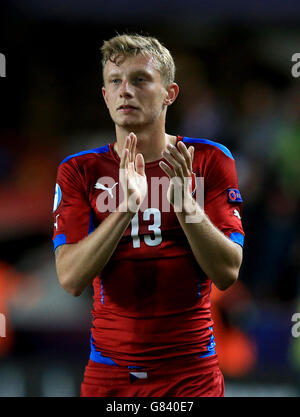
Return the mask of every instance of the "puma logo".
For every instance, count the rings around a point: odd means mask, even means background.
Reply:
[[[112,191],[114,187],[119,183],[117,182],[111,187],[107,187],[102,184],[98,182],[95,184],[95,188],[98,189],[100,189],[106,191],[107,191],[111,198],[113,198],[113,194]]]
[[[237,209],[234,209],[234,214],[233,212],[234,216],[235,216],[239,218],[240,220],[241,218],[240,214]]]

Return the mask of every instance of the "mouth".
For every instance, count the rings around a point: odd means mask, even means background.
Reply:
[[[125,104],[120,106],[117,109],[118,111],[125,112],[125,113],[130,112],[138,109],[137,108],[137,107],[132,106],[132,105]]]

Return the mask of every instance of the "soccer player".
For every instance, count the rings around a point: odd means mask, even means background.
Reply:
[[[94,290],[93,319],[91,331],[91,352],[81,387],[81,396],[121,397],[134,396],[224,396],[224,380],[218,365],[210,306],[210,294],[212,282],[223,291],[237,280],[241,263],[244,234],[241,222],[241,201],[233,156],[227,148],[215,141],[170,135],[165,132],[166,111],[178,96],[179,88],[174,81],[175,65],[170,52],[155,38],[136,35],[118,35],[102,45],[104,85],[102,91],[105,102],[115,126],[116,138],[108,145],[69,156],[59,164],[54,204],[54,244],[58,279],[63,288],[74,296],[79,296],[91,282]],[[204,178],[204,209],[195,196],[196,178]]]

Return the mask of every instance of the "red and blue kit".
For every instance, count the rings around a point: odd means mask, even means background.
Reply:
[[[94,299],[92,313],[91,352],[85,378],[89,377],[89,371],[94,375],[106,365],[106,369],[122,370],[126,369],[133,379],[146,374],[152,369],[158,369],[169,364],[176,368],[176,362],[184,367],[185,361],[197,360],[200,367],[216,372],[218,367],[210,305],[211,280],[202,270],[196,261],[172,206],[168,203],[166,194],[168,178],[157,161],[144,164],[148,183],[148,193],[140,209],[131,221],[112,256],[101,273],[93,279]],[[108,215],[117,208],[123,197],[119,179],[119,169],[120,159],[114,149],[114,143],[70,156],[61,162],[58,168],[53,210],[54,220],[54,249],[61,245],[77,243],[95,230]],[[214,225],[232,241],[243,246],[244,236],[241,220],[242,198],[239,192],[234,157],[224,145],[205,139],[196,139],[178,136],[176,140],[195,147],[193,172],[197,178],[203,178],[203,189],[204,211]],[[109,392],[98,391],[98,395],[109,396]]]

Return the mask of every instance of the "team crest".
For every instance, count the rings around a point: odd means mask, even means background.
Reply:
[[[54,213],[57,209],[60,203],[62,195],[60,186],[56,182],[55,191],[54,202],[53,207],[53,211]]]

